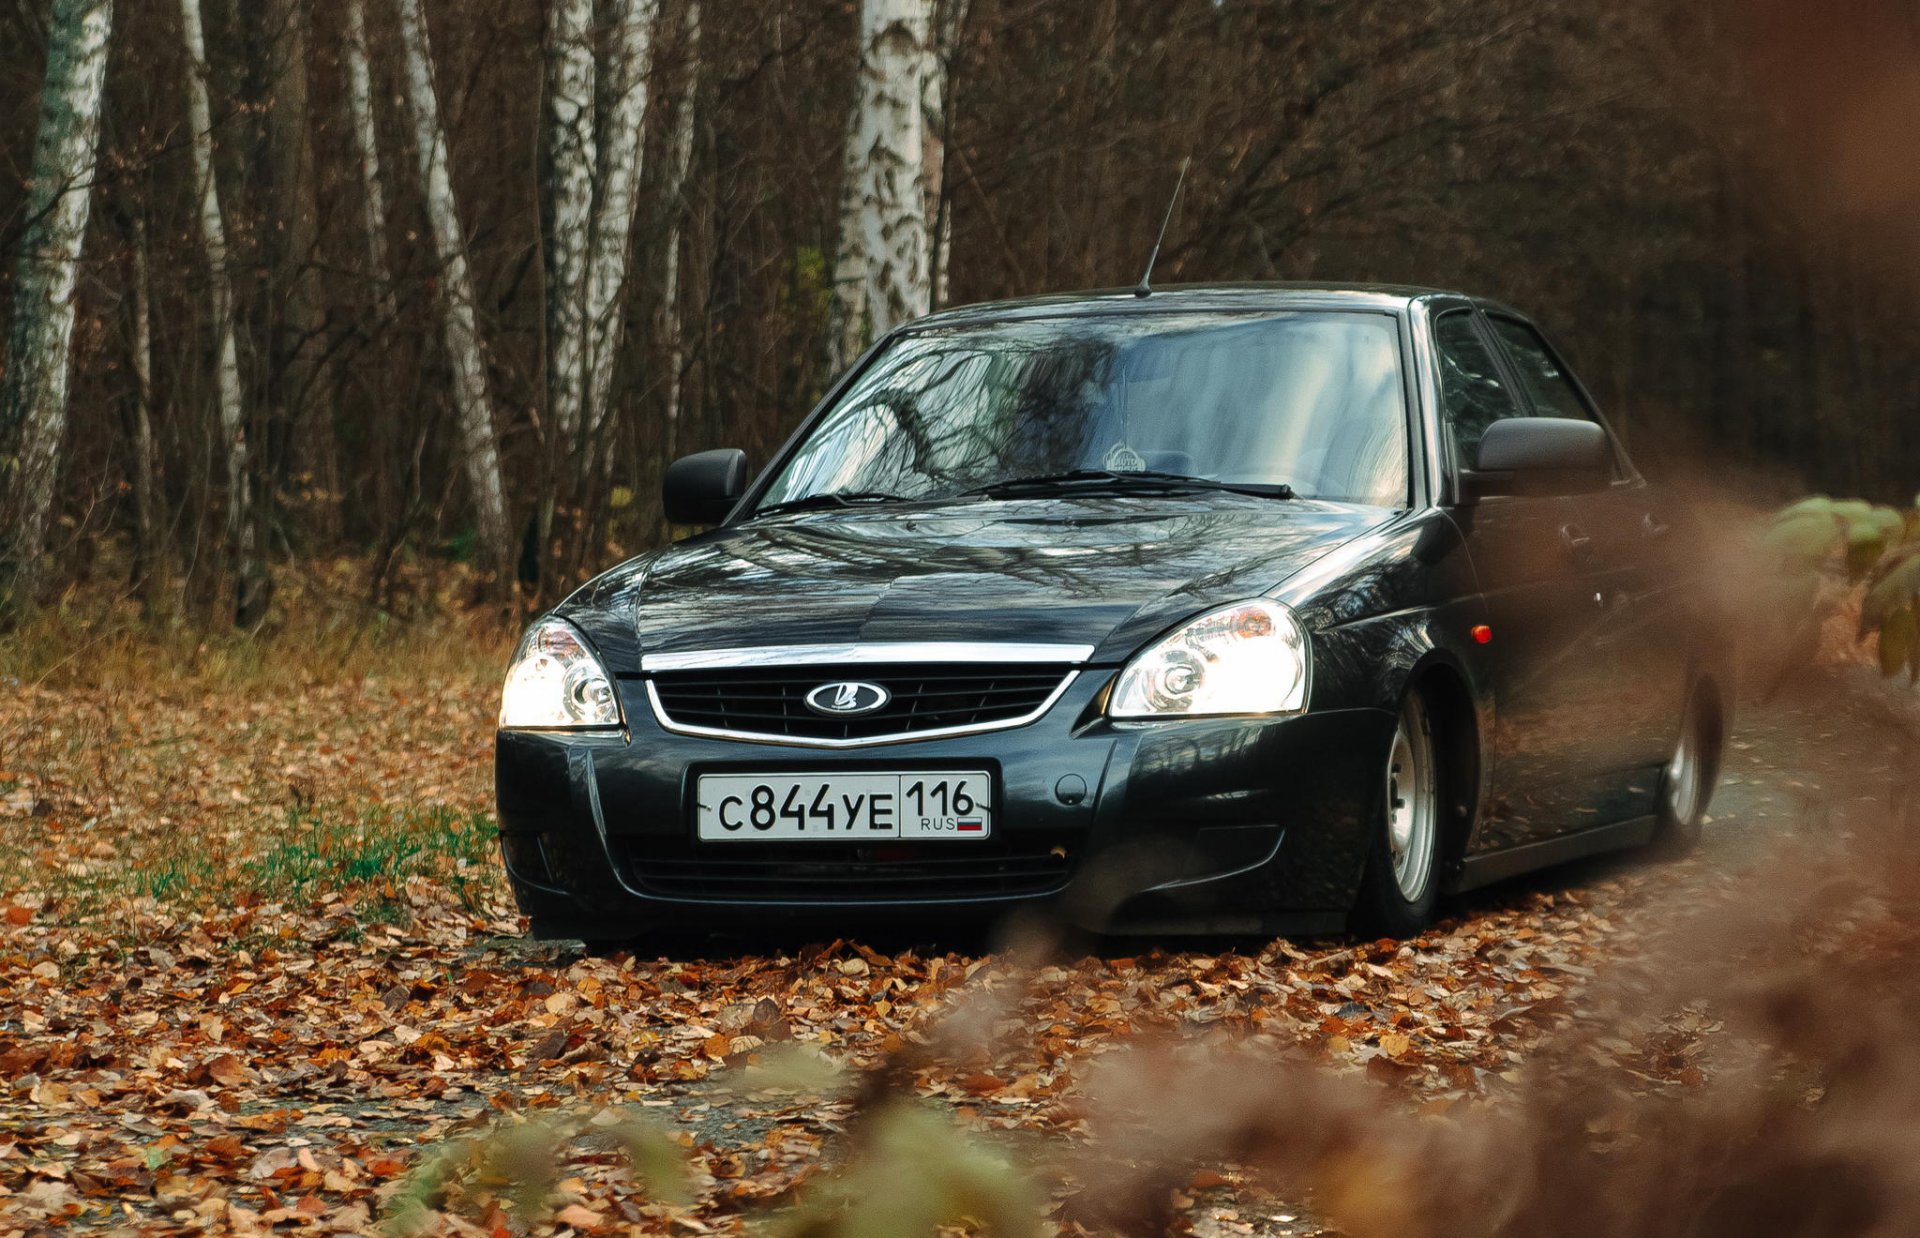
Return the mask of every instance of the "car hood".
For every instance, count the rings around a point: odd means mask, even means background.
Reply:
[[[1392,517],[1392,511],[1376,507],[1219,494],[1177,499],[1106,497],[859,509],[803,514],[720,528],[624,564],[582,589],[561,611],[588,630],[616,670],[635,670],[639,654],[779,645],[917,641],[1054,642],[1095,647],[1094,662],[1122,659],[1157,632],[1202,608],[1264,593],[1331,550]]]

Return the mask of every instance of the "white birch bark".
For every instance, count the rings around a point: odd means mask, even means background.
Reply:
[[[414,131],[416,154],[442,287],[442,332],[452,376],[464,467],[475,511],[478,542],[485,562],[503,571],[511,560],[511,543],[495,429],[470,274],[449,171],[447,145],[439,111],[427,31],[421,0],[395,0],[405,62],[405,96]]]
[[[555,443],[562,455],[573,450],[586,417],[588,337],[587,282],[593,223],[596,161],[596,69],[593,0],[553,0],[547,35],[547,124],[548,202],[544,250],[546,267],[547,401]]]
[[[386,202],[373,99],[372,78],[364,12],[364,0],[347,0],[346,14],[347,40],[345,50],[348,104],[362,187],[362,223],[370,273],[374,283],[375,301],[382,319],[390,324],[395,312],[386,240]]]
[[[665,409],[665,458],[670,461],[677,455],[685,359],[684,334],[679,302],[682,224],[688,207],[682,198],[691,161],[701,77],[701,12],[699,0],[689,0],[684,16],[685,80],[674,123],[666,188],[669,221],[665,243],[661,314],[668,370]]]
[[[77,280],[89,218],[111,24],[111,0],[55,0],[50,18],[48,62],[17,272],[12,323],[0,388],[0,448],[20,429],[20,447],[12,468],[0,456],[0,487],[8,494],[6,526],[0,526],[0,563],[12,563],[13,586],[31,586],[50,516],[59,451],[65,428]]]
[[[935,0],[939,5],[933,62],[922,92],[923,113],[926,117],[926,154],[923,160],[923,191],[925,195],[925,216],[929,223],[931,293],[928,310],[948,304],[950,297],[951,244],[952,236],[947,148],[953,128],[952,103],[949,82],[970,0]]]
[[[849,129],[830,325],[830,360],[835,371],[845,368],[872,339],[926,310],[930,302],[930,231],[925,190],[928,129],[927,91],[938,69],[932,41],[933,0],[862,0],[857,100]]]
[[[624,330],[623,297],[631,264],[633,226],[638,200],[653,32],[659,9],[658,0],[616,0],[618,15],[609,67],[609,108],[600,136],[599,179],[595,200],[588,286],[588,388],[586,432],[589,442],[597,442],[605,427],[610,408],[614,367]]]
[[[226,235],[214,164],[212,123],[204,35],[199,0],[181,0],[182,32],[187,58],[187,97],[197,220],[208,271],[211,320],[215,335],[216,392],[229,489],[225,531],[233,554],[235,574],[243,610],[247,610],[253,586],[260,579],[251,506],[251,482]]]

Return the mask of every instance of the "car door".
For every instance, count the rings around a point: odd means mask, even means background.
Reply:
[[[1558,496],[1494,495],[1455,505],[1452,514],[1462,532],[1482,591],[1491,638],[1481,654],[1483,678],[1495,697],[1494,724],[1483,746],[1489,762],[1489,794],[1468,849],[1478,851],[1533,842],[1563,832],[1573,820],[1593,771],[1587,746],[1587,710],[1596,679],[1586,653],[1594,609],[1579,546],[1569,531],[1577,520],[1569,500]],[[1432,321],[1432,336],[1439,373],[1443,438],[1453,476],[1476,465],[1480,438],[1491,423],[1528,411],[1480,313],[1464,307],[1439,313]]]
[[[1677,733],[1689,669],[1688,619],[1684,612],[1683,573],[1670,526],[1674,518],[1657,490],[1636,474],[1615,439],[1616,479],[1606,490],[1567,500],[1573,536],[1584,541],[1585,574],[1592,593],[1593,627],[1589,645],[1594,665],[1604,671],[1592,703],[1592,757],[1602,781],[1593,787],[1593,813],[1613,820],[1650,811],[1657,770],[1668,758]],[[1533,415],[1581,418],[1606,424],[1562,358],[1535,327],[1516,316],[1494,310],[1487,318]]]

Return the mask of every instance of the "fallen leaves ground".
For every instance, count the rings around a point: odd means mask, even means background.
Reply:
[[[598,957],[524,940],[490,850],[490,754],[496,649],[407,673],[408,658],[343,677],[178,674],[5,685],[0,708],[0,1233],[72,1229],[365,1232],[417,1194],[421,1164],[502,1121],[529,1114],[556,1175],[524,1217],[509,1208],[512,1172],[470,1172],[415,1219],[457,1232],[735,1232],[838,1164],[876,1068],[1022,1163],[1087,1135],[1089,1072],[1116,1050],[1144,1042],[1307,1062],[1370,1078],[1424,1114],[1503,1103],[1545,1038],[1656,980],[1631,973],[1677,909],[1723,896],[1783,830],[1875,809],[1903,755],[1848,703],[1756,709],[1736,736],[1726,797],[1700,857],[1680,864],[1591,863],[1461,901],[1443,924],[1414,942],[1297,941],[1111,944],[1097,952],[984,951],[978,942],[723,942],[672,957]],[[1703,1085],[1720,1023],[1714,1010],[1669,1001],[1639,1036],[1604,1039],[1584,1052],[1624,1086],[1684,1094]],[[1311,1208],[1268,1196],[1226,1159],[1193,1166],[1167,1195],[1167,1225],[1203,1233],[1315,1234]],[[686,1154],[685,1195],[638,1183],[610,1133],[648,1130]],[[1061,1199],[1049,1225],[1075,1231],[1075,1204]]]

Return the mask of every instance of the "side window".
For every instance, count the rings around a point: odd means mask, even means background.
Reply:
[[[1432,329],[1439,363],[1442,411],[1447,426],[1456,468],[1470,469],[1475,466],[1479,442],[1487,427],[1494,421],[1520,415],[1521,410],[1506,383],[1488,345],[1474,327],[1471,312],[1459,309],[1439,316]]]
[[[1575,387],[1536,331],[1526,324],[1510,318],[1492,317],[1491,322],[1495,332],[1506,348],[1536,415],[1593,421],[1593,415]]]

